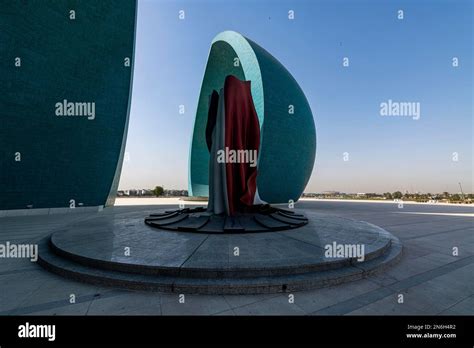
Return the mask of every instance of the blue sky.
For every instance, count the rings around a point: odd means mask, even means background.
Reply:
[[[128,159],[124,163],[120,184],[120,189],[147,188],[162,185],[166,188],[187,188],[189,150],[197,101],[211,41],[222,30],[235,30],[264,47],[290,71],[304,91],[313,111],[317,132],[316,164],[305,192],[332,190],[348,192],[380,192],[402,190],[425,192],[459,191],[458,181],[462,183],[464,191],[472,192],[473,170],[472,47],[472,1],[433,0],[429,1],[364,0],[284,1],[163,1],[139,0],[132,102],[126,151]],[[379,104],[388,100],[420,103],[421,116],[418,121],[408,117],[381,117]],[[288,10],[295,10],[295,20],[288,20]],[[452,57],[459,57],[459,67],[452,67]],[[404,10],[404,20],[397,19],[397,10]],[[342,67],[343,57],[349,57],[349,67]],[[185,106],[185,115],[179,115],[178,108],[181,104]],[[178,18],[179,10],[185,10],[185,21]],[[344,152],[349,153],[349,161],[344,161]],[[455,151],[459,161],[452,161]]]

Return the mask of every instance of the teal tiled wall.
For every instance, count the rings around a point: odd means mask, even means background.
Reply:
[[[0,12],[0,209],[15,209],[55,207],[69,207],[70,199],[85,206],[104,205],[109,197],[115,195],[123,153],[123,147],[127,130],[133,62],[136,13],[136,1],[87,0],[67,1],[14,1],[1,1]],[[72,102],[95,102],[95,120],[74,116],[56,116],[55,103],[65,100]],[[21,58],[21,66],[15,66],[16,58]],[[16,153],[21,153],[21,161],[15,161]],[[126,57],[130,58],[130,66],[124,65]],[[71,11],[75,11],[75,19],[71,19]]]

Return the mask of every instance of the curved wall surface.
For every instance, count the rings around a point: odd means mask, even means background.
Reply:
[[[0,13],[0,106],[0,209],[12,209],[70,207],[72,201],[77,206],[98,206],[113,203],[119,179],[127,131],[132,81],[136,15],[136,1],[37,1],[3,1]],[[59,104],[66,105],[63,109]]]
[[[310,177],[314,163],[316,150],[316,134],[313,116],[305,95],[296,81],[283,65],[264,49],[252,41],[235,32],[227,31],[217,35],[212,44],[204,76],[199,99],[190,153],[189,172],[189,192],[191,196],[208,196],[208,167],[209,155],[205,139],[205,130],[207,119],[208,99],[213,89],[219,90],[223,86],[226,75],[234,75],[242,80],[250,80],[252,85],[251,91],[261,128],[261,140],[259,153],[257,182],[260,198],[269,203],[285,203],[291,200],[295,201],[299,199]],[[237,67],[235,58],[239,58]]]

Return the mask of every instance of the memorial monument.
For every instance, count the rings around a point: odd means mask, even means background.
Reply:
[[[41,241],[38,261],[46,268],[61,275],[85,282],[135,289],[183,293],[232,294],[287,292],[334,285],[362,278],[385,269],[400,258],[402,247],[398,239],[380,227],[361,221],[319,213],[304,208],[294,209],[294,204],[300,197],[310,177],[314,163],[316,147],[316,135],[313,116],[305,95],[289,72],[273,57],[257,44],[235,32],[225,30],[213,40],[200,92],[190,152],[189,171],[189,195],[208,197],[208,206],[150,210],[145,216],[145,211],[102,213],[56,232]]]
[[[308,222],[302,214],[296,214],[290,210],[273,207],[269,204],[285,204],[291,207],[300,197],[311,175],[316,153],[316,135],[313,115],[303,91],[288,70],[269,53],[257,44],[234,31],[226,31],[217,35],[212,42],[199,97],[190,153],[189,172],[189,196],[209,196],[208,209],[188,209],[150,216],[145,222],[151,226],[167,229],[213,233],[226,232],[252,232],[289,229],[302,226]]]

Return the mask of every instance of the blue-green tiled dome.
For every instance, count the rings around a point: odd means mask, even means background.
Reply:
[[[252,41],[233,31],[226,31],[217,35],[213,40],[206,68],[199,98],[190,153],[189,184],[189,195],[194,196],[208,196],[208,168],[209,154],[206,143],[205,131],[209,101],[209,96],[213,90],[219,90],[223,87],[226,76],[233,75],[242,80],[251,80],[251,92],[261,129],[261,139],[259,155],[257,184],[260,198],[269,203],[283,203],[299,199],[310,177],[315,159],[316,145],[316,134],[312,112],[303,92],[296,81],[283,65],[264,49]],[[288,111],[294,110],[293,115]]]

